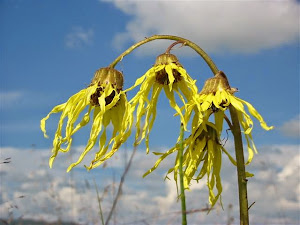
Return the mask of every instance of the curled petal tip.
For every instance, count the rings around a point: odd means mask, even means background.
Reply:
[[[247,172],[246,173],[246,177],[253,177],[255,175],[253,173]]]
[[[264,129],[268,131],[269,130],[271,130],[275,128],[274,126],[263,126]]]
[[[73,164],[69,166],[67,170],[67,173],[69,173],[72,169],[74,167]]]
[[[49,160],[49,166],[51,170],[52,168],[55,157],[53,156],[51,156]]]

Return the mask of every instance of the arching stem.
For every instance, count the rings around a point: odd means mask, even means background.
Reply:
[[[205,61],[207,63],[214,75],[218,73],[219,71],[217,67],[212,60],[206,53],[206,52],[197,45],[191,41],[183,38],[181,37],[169,35],[154,35],[141,41],[133,45],[125,51],[112,62],[109,66],[113,68],[117,65],[117,63],[121,61],[123,58],[124,57],[130,53],[135,49],[140,46],[149,42],[159,39],[165,39],[179,41],[183,43],[184,43],[185,46],[188,46],[195,50]]]

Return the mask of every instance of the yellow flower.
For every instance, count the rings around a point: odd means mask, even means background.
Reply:
[[[41,129],[43,132],[45,137],[48,137],[46,133],[46,121],[52,113],[57,113],[62,112],[55,135],[53,142],[52,156],[50,157],[49,164],[51,169],[54,160],[59,152],[69,152],[72,142],[72,137],[76,132],[89,123],[91,115],[92,113],[92,125],[89,139],[84,150],[77,161],[69,166],[67,171],[70,171],[72,168],[80,163],[88,152],[93,148],[99,137],[99,151],[95,154],[95,158],[87,168],[90,169],[97,167],[104,161],[112,156],[118,149],[122,143],[124,143],[130,134],[130,132],[132,121],[132,115],[131,108],[128,102],[124,91],[122,91],[123,85],[123,74],[116,70],[108,67],[97,70],[93,79],[89,86],[70,97],[67,102],[54,107],[48,115],[41,120]],[[106,140],[106,128],[112,122],[113,130],[112,135],[108,142]],[[87,107],[87,110],[79,122],[75,125],[75,123]],[[65,149],[61,148],[62,143],[67,145]],[[67,119],[66,125],[64,126],[64,120]],[[111,151],[107,152],[111,145]],[[65,134],[61,134],[64,129]]]
[[[136,138],[136,145],[140,144],[143,139],[145,138],[147,148],[147,152],[149,152],[149,134],[152,128],[156,115],[156,107],[159,95],[163,88],[172,108],[174,108],[181,118],[181,122],[186,126],[187,122],[182,113],[180,108],[175,100],[174,92],[176,92],[184,105],[185,105],[185,99],[189,101],[191,99],[196,95],[198,91],[194,80],[188,75],[186,71],[178,61],[177,56],[167,53],[165,53],[157,57],[155,65],[151,68],[141,77],[135,82],[134,86],[127,90],[130,90],[141,84],[140,90],[130,102],[133,108],[137,107],[136,118],[136,125],[137,129]],[[145,121],[143,126],[141,129],[141,120],[145,115]],[[152,90],[150,99],[148,98],[151,90]]]
[[[249,164],[253,158],[254,152],[257,153],[257,152],[252,136],[251,132],[253,127],[253,122],[250,116],[246,111],[244,105],[246,105],[250,114],[254,117],[259,121],[262,128],[266,130],[273,129],[273,126],[268,126],[262,117],[251,104],[233,95],[238,90],[230,87],[229,83],[225,74],[221,71],[213,77],[206,81],[202,90],[199,94],[196,101],[190,102],[190,109],[189,113],[194,106],[197,105],[196,109],[198,110],[200,104],[200,110],[204,113],[204,117],[208,118],[213,112],[215,119],[215,124],[219,134],[221,134],[223,125],[223,121],[225,117],[224,111],[231,105],[236,109],[238,115],[239,121],[242,127],[244,132],[243,132],[247,142],[249,154],[247,164]]]
[[[184,151],[183,156],[183,174],[184,188],[188,189],[192,179],[201,180],[206,174],[207,178],[207,184],[209,191],[209,201],[212,206],[217,202],[222,192],[222,187],[220,174],[222,161],[222,152],[226,154],[231,162],[236,166],[236,163],[232,156],[227,152],[220,142],[220,138],[222,133],[224,119],[228,120],[224,112],[230,104],[237,110],[238,117],[244,132],[245,137],[247,141],[249,154],[249,158],[247,163],[250,163],[253,157],[253,153],[256,149],[252,137],[251,133],[253,122],[251,118],[244,109],[244,105],[246,105],[251,115],[258,119],[261,125],[264,129],[269,130],[273,128],[268,126],[260,115],[251,104],[232,95],[238,90],[230,87],[226,76],[221,70],[215,77],[208,79],[205,84],[200,94],[195,95],[196,97],[190,99],[185,108],[185,119],[189,119],[193,111],[195,114],[192,124],[191,135],[183,141],[183,147]],[[162,161],[171,154],[177,151],[177,156],[174,167],[169,170],[168,173],[174,172],[174,179],[177,185],[177,181],[179,166],[179,158],[178,154],[179,144],[169,150],[165,153],[159,153],[155,152],[156,155],[161,155],[153,167],[144,174],[144,177],[156,169]],[[215,118],[215,123],[210,122],[209,119],[213,113]],[[247,178],[254,175],[246,172]]]
[[[219,134],[214,124],[208,121],[205,126],[201,125],[193,134],[183,141],[183,147],[185,150],[183,156],[183,166],[184,170],[183,172],[184,188],[188,190],[192,179],[199,181],[201,179],[206,175],[207,177],[207,184],[209,191],[209,202],[213,208],[222,192],[222,187],[220,174],[222,161],[222,152],[224,152],[228,157],[233,164],[236,164],[234,160],[221,144]],[[179,146],[175,146],[163,154],[161,153],[153,153],[157,155],[162,155],[157,161],[153,167],[144,174],[144,178],[146,176],[158,167],[161,161],[174,152],[178,151]],[[177,183],[178,172],[179,166],[179,158],[177,154],[174,168],[169,169],[168,174],[172,172],[174,173],[174,179]],[[198,173],[194,179],[194,176],[196,172]],[[215,188],[217,192],[215,195]]]

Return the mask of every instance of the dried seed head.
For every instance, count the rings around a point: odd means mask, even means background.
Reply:
[[[200,93],[201,94],[208,94],[213,93],[215,94],[219,89],[219,91],[224,90],[229,92],[232,94],[237,91],[237,88],[231,88],[229,84],[228,80],[224,72],[220,71],[212,78],[207,79],[202,90]]]
[[[124,81],[122,73],[119,71],[114,69],[114,68],[107,67],[105,68],[101,68],[95,72],[94,78],[92,80],[90,86],[91,86],[97,83],[98,84],[98,88],[97,88],[95,93],[91,95],[90,104],[98,106],[99,104],[98,99],[102,94],[104,91],[104,89],[107,84],[111,84],[113,88],[115,88],[118,94],[123,88]],[[114,90],[110,95],[105,98],[106,105],[112,102],[113,99],[116,94]]]
[[[163,65],[167,65],[171,63],[173,63],[177,65],[178,67],[182,67],[182,66],[179,62],[176,56],[172,54],[166,53],[159,55],[156,59],[155,65],[153,66]],[[156,73],[156,81],[161,84],[166,85],[170,84],[169,83],[168,75],[166,71],[165,70],[161,70],[157,72]],[[175,78],[174,83],[181,80],[181,76],[179,72],[175,69],[172,69],[173,74],[174,78]]]

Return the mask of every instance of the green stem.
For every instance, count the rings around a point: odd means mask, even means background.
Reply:
[[[248,207],[247,190],[247,182],[245,170],[245,166],[243,148],[242,137],[237,113],[235,108],[234,108],[231,104],[229,108],[230,112],[232,121],[232,131],[234,138],[237,167],[238,184],[239,194],[240,217],[240,225],[248,225],[249,223]]]
[[[187,225],[186,211],[186,207],[185,194],[184,187],[183,170],[183,148],[184,132],[184,128],[183,124],[181,124],[180,131],[180,138],[179,155],[179,167],[180,185],[180,193],[181,205],[182,221],[182,225]]]
[[[130,53],[136,48],[144,44],[154,40],[161,39],[167,39],[171,40],[180,41],[186,46],[188,46],[195,50],[206,62],[210,68],[212,70],[213,74],[217,74],[219,71],[217,67],[212,60],[206,53],[206,52],[197,45],[191,41],[183,38],[181,37],[169,35],[154,35],[141,41],[133,45],[125,51],[112,62],[109,66],[113,68],[117,65],[116,64],[122,60],[124,56],[125,56]]]

